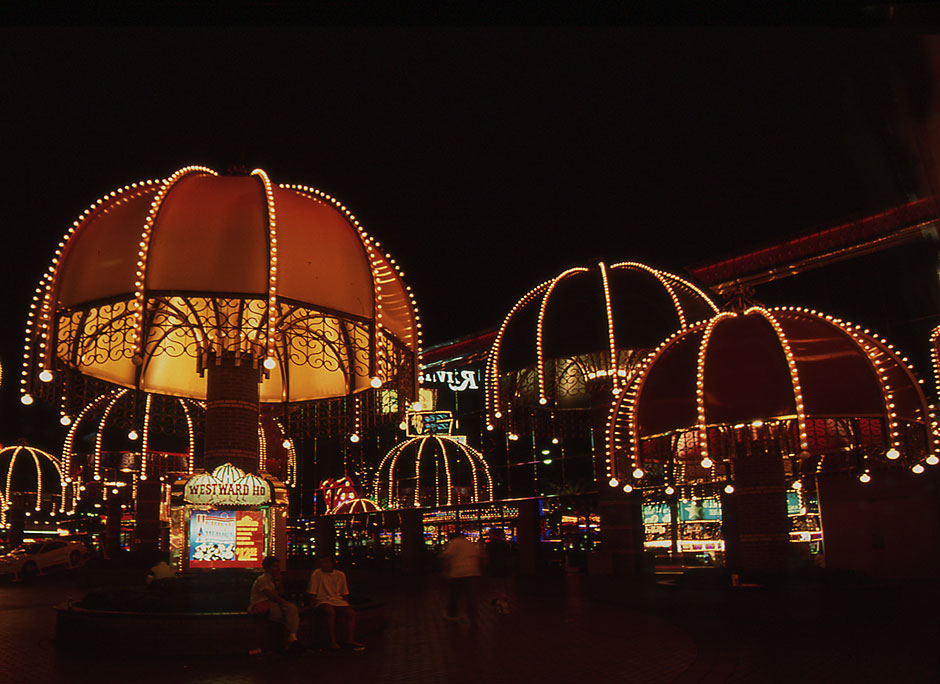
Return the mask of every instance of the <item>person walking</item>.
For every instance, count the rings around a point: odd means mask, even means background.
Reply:
[[[459,529],[449,535],[449,541],[442,554],[442,559],[445,565],[445,573],[448,580],[448,599],[444,614],[445,619],[458,620],[459,603],[464,603],[466,614],[472,626],[476,624],[476,608],[475,599],[477,580],[481,574],[482,556],[482,545],[469,541]]]

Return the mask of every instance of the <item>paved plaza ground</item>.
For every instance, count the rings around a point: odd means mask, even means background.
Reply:
[[[56,650],[54,604],[83,596],[80,572],[39,578],[30,583],[0,582],[0,683],[130,682],[170,684],[209,684],[271,682],[501,683],[506,682],[658,682],[693,683],[940,682],[940,614],[936,587],[820,583],[738,588],[676,576],[674,583],[649,583],[632,589],[616,582],[567,573],[520,583],[514,612],[501,616],[481,602],[479,624],[445,621],[442,616],[444,583],[437,574],[418,578],[350,573],[352,587],[385,604],[386,628],[365,638],[365,652],[310,650],[297,657],[276,653],[205,658],[191,657],[122,658],[105,642],[94,652],[75,657]]]

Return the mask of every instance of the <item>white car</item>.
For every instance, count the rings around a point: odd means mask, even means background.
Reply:
[[[78,566],[85,556],[85,546],[80,542],[57,539],[31,541],[27,542],[0,557],[0,575],[11,574],[20,578],[29,578],[54,567],[69,568]]]

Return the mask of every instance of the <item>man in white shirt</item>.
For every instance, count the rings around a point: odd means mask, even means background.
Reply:
[[[340,570],[335,569],[332,557],[323,555],[320,559],[320,567],[313,572],[309,581],[307,593],[315,609],[323,611],[326,616],[331,649],[339,649],[340,645],[336,639],[335,628],[336,617],[337,613],[344,616],[347,624],[347,645],[356,650],[362,650],[364,646],[355,640],[355,611],[348,601],[349,592],[345,574]]]

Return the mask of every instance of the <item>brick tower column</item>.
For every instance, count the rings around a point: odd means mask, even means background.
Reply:
[[[210,359],[206,367],[207,385],[207,398],[205,428],[205,467],[210,471],[217,466],[227,462],[247,472],[257,472],[259,451],[258,426],[260,404],[259,395],[260,369],[248,358],[223,357]]]
[[[787,570],[789,549],[789,521],[787,515],[787,486],[781,455],[759,440],[746,439],[738,444],[734,457],[734,491],[723,509],[723,514],[728,513],[732,519],[726,521],[725,531],[731,538],[726,540],[729,552],[727,559],[730,570],[745,572],[774,572]]]

